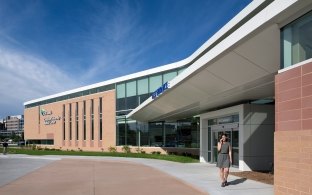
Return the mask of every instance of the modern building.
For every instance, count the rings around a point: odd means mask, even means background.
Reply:
[[[190,56],[182,61],[107,81],[30,101],[25,103],[25,137],[30,143],[49,144],[53,147],[70,148],[80,148],[84,150],[98,150],[113,146],[129,145],[142,148],[147,151],[172,151],[198,153],[202,163],[215,163],[217,154],[216,146],[220,133],[225,132],[229,135],[233,150],[233,164],[243,170],[256,170],[271,169],[274,163],[275,194],[310,194],[312,190],[312,170],[311,166],[312,156],[312,13],[312,0],[258,0],[252,2]]]
[[[6,130],[4,120],[2,120],[4,119],[0,120],[0,135],[1,137],[5,137],[6,133]]]
[[[7,137],[12,135],[13,134],[21,136],[24,132],[24,115],[16,115],[14,116],[7,116],[4,120],[3,118],[1,123],[0,121],[0,135]]]
[[[25,130],[24,129],[24,115],[17,115],[15,116],[7,116],[5,122],[6,120],[6,127],[7,131],[13,132],[17,132]]]

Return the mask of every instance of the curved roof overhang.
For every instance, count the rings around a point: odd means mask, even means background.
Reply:
[[[174,120],[199,114],[208,111],[235,104],[242,102],[264,98],[274,97],[274,77],[279,69],[280,63],[280,27],[288,22],[297,15],[311,10],[311,3],[308,1],[291,1],[277,0],[272,2],[256,15],[251,18],[236,30],[227,36],[198,59],[194,63],[178,76],[169,82],[170,87],[156,98],[151,97],[126,116],[129,118],[142,121]]]

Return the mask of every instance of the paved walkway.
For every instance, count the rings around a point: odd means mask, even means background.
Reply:
[[[71,194],[75,195],[82,194],[86,195],[115,194],[169,194],[188,194],[233,195],[237,194],[242,195],[273,195],[273,186],[254,181],[241,178],[230,175],[228,180],[231,184],[224,188],[220,187],[220,183],[218,175],[218,170],[215,165],[199,163],[195,163],[185,164],[159,160],[131,158],[105,157],[58,156],[40,156],[14,155],[0,155],[0,194],[13,195],[59,194]],[[237,169],[231,168],[232,171],[238,171]]]

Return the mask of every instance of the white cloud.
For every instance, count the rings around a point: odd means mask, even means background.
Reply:
[[[137,1],[123,1],[116,4],[114,8],[108,7],[108,5],[98,2],[93,5],[97,10],[90,16],[85,21],[88,25],[89,32],[87,33],[85,38],[79,42],[92,50],[93,56],[90,67],[82,76],[83,81],[89,81],[96,78],[100,81],[107,78],[111,78],[139,71],[145,66],[146,58],[144,54],[148,53],[153,47],[159,44],[163,41],[162,38],[166,30],[165,26],[161,25],[157,28],[153,30],[142,26],[142,7]]]
[[[10,114],[21,114],[23,111],[23,102],[33,99],[70,89],[78,86],[78,82],[65,75],[58,67],[43,60],[25,53],[0,48],[0,94],[0,118]]]

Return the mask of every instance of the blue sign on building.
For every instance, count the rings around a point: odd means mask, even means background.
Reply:
[[[169,88],[169,83],[167,82],[165,83],[154,92],[152,94],[152,99],[154,99],[164,92],[166,90]]]

